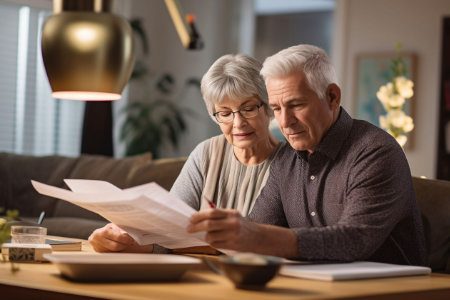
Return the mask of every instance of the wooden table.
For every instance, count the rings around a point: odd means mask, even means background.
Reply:
[[[113,283],[84,283],[72,282],[60,277],[57,267],[48,263],[35,264],[25,263],[19,264],[20,270],[12,274],[9,263],[0,263],[0,294],[2,299],[128,299],[273,299],[347,299],[351,298],[364,299],[450,299],[450,275],[442,274],[433,274],[429,276],[418,276],[335,282],[328,282],[291,278],[278,276],[269,283],[265,289],[259,291],[237,290],[228,279],[203,268],[188,271],[179,282]],[[83,250],[90,251],[89,246],[84,243]]]

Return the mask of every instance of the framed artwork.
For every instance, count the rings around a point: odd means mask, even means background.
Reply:
[[[379,127],[379,116],[386,113],[381,103],[375,95],[381,86],[392,80],[393,74],[390,68],[391,64],[391,60],[397,57],[397,52],[389,52],[387,53],[370,53],[357,55],[355,64],[356,70],[356,75],[355,84],[356,90],[354,94],[356,99],[354,101],[356,115],[356,119],[360,119],[365,120]],[[416,58],[415,54],[406,52],[401,54],[405,62],[408,73],[407,77],[416,83],[415,76]],[[414,95],[411,99],[407,100],[404,106],[404,112],[414,118],[413,111]],[[416,85],[414,85],[414,94],[416,94]],[[412,131],[407,135],[411,136]]]

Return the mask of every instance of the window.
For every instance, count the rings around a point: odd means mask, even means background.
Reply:
[[[54,155],[78,156],[80,151],[82,126],[85,102],[81,101],[56,100],[51,97],[51,91],[43,65],[40,47],[40,38],[42,25],[47,17],[53,12],[49,9],[36,8],[0,2],[0,74],[0,151],[34,155]]]

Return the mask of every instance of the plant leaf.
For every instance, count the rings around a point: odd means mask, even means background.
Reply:
[[[175,81],[172,75],[171,75],[167,73],[161,76],[157,82],[156,87],[157,85],[158,90],[164,94],[169,94],[173,92],[175,85]]]
[[[144,55],[148,55],[149,53],[149,43],[147,37],[147,35],[140,19],[132,19],[131,21],[130,19],[130,24],[133,31],[141,41],[142,50]]]
[[[200,79],[192,77],[187,79],[186,80],[185,85],[188,86],[193,86],[199,88],[200,88],[201,84],[201,83]]]

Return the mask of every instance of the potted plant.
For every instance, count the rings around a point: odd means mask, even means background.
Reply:
[[[6,215],[1,217],[0,218],[0,249],[2,245],[2,244],[6,242],[10,239],[11,235],[10,236],[11,227],[9,223],[13,220],[17,218],[19,214],[18,210],[6,210]],[[19,269],[18,265],[12,262],[11,263],[11,271],[15,272],[19,270]],[[0,207],[0,214],[4,213],[5,209],[2,207]],[[2,261],[5,262],[5,259],[2,255]],[[1,248],[0,251],[1,253]]]
[[[172,101],[177,95],[176,79],[170,74],[166,73],[157,77],[154,85],[150,84],[151,80],[149,69],[145,62],[137,58],[131,78],[132,81],[140,80],[147,90],[145,99],[134,100],[129,103],[124,110],[126,116],[121,128],[120,139],[126,143],[126,156],[139,154],[150,151],[155,158],[160,156],[161,147],[165,142],[169,142],[173,146],[177,148],[180,136],[186,131],[187,127],[185,116],[194,112],[184,109],[182,110]],[[130,23],[135,34],[141,42],[142,48],[142,54],[145,58],[149,52],[148,40],[140,20],[132,20]],[[189,78],[182,87],[187,88],[193,86],[199,89],[200,85],[199,79],[193,78]]]

